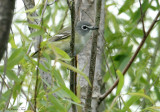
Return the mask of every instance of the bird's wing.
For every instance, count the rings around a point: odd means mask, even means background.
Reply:
[[[62,40],[68,38],[71,34],[70,30],[66,30],[69,29],[71,29],[67,27],[67,28],[62,29],[59,33],[52,37],[47,40],[50,42],[52,42]]]
[[[62,44],[58,42],[58,44],[57,41],[62,40],[60,41],[64,43],[67,45],[61,45],[61,50],[62,49],[69,47],[68,46],[66,42],[67,41],[69,40],[66,40],[70,38],[68,38],[71,34],[70,30],[66,30],[71,28],[68,27],[66,28],[65,28],[59,31],[59,33],[54,36],[50,38],[46,41],[45,42],[57,42],[55,43],[54,43],[55,45],[60,46],[59,44]],[[42,50],[42,48],[41,48],[35,52],[32,54],[31,53],[31,57],[35,57],[38,53],[38,52]],[[43,49],[47,49],[46,45]]]

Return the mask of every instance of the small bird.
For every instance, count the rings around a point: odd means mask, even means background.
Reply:
[[[64,51],[68,54],[70,53],[70,49],[71,33],[71,29],[69,28],[65,28],[63,29],[59,32],[60,33],[50,38],[46,41],[48,43],[46,43],[49,47],[48,49],[46,46],[44,50],[45,51],[47,52],[45,53],[49,53],[49,54],[52,60],[53,59],[55,58],[53,50],[51,49],[50,48],[52,48],[56,47]],[[89,22],[85,21],[79,21],[76,26],[75,29],[75,41],[74,52],[74,56],[75,56],[83,50],[91,36],[92,33],[91,30],[97,30],[98,28],[99,27],[92,26]],[[33,54],[33,55],[37,54],[38,51]]]

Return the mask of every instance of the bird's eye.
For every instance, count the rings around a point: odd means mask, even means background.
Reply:
[[[88,30],[88,27],[85,25],[84,24],[81,28],[84,30]]]

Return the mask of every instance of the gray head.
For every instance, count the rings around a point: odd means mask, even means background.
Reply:
[[[88,33],[89,33],[90,30],[96,30],[99,28],[97,27],[92,26],[89,22],[85,21],[79,21],[76,26],[76,31],[83,36],[84,36]]]

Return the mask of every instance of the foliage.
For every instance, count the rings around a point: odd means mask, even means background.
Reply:
[[[108,1],[106,7],[107,13],[106,11],[105,28],[105,32],[104,37],[106,41],[105,52],[107,59],[108,60],[104,60],[104,66],[106,61],[108,62],[109,68],[103,70],[107,72],[104,76],[104,81],[106,88],[110,88],[113,84],[116,79],[116,77],[120,77],[120,82],[118,85],[116,95],[119,95],[115,98],[115,93],[110,94],[110,96],[106,98],[106,108],[110,108],[108,111],[116,111],[114,112],[120,111],[124,112],[125,111],[148,111],[146,110],[154,111],[158,111],[160,106],[158,96],[160,89],[157,90],[156,88],[159,88],[159,73],[160,75],[159,66],[160,68],[158,61],[160,56],[159,53],[159,45],[160,41],[159,36],[160,34],[159,29],[160,24],[158,21],[156,24],[148,38],[138,54],[135,60],[132,64],[127,73],[124,77],[124,82],[122,81],[121,72],[115,71],[118,70],[123,71],[130,59],[139,45],[144,36],[143,31],[141,19],[140,5],[138,0],[125,0],[121,6],[120,2],[112,1]],[[142,0],[142,10],[144,15],[144,25],[146,33],[153,20],[160,8],[160,4],[158,0],[154,1]],[[141,95],[139,91],[144,91]],[[150,13],[155,13],[154,16]],[[110,69],[111,73],[107,70]],[[110,107],[112,103],[112,108]]]
[[[104,101],[106,111],[115,112],[122,112],[127,111],[131,112],[136,110],[143,111],[158,111],[160,108],[160,80],[159,60],[160,58],[159,52],[160,34],[160,22],[158,21],[134,61],[124,77],[121,73],[134,53],[140,42],[143,38],[143,32],[139,2],[138,0],[131,0],[119,1],[107,0],[105,7],[106,12],[105,23],[105,30],[104,37],[105,41],[103,61],[103,85],[106,87],[101,90],[105,91],[112,86],[118,76],[120,78],[116,93],[114,90]],[[44,5],[40,0],[33,9],[25,11],[21,9],[20,11],[15,12],[15,15],[12,27],[14,31],[10,33],[10,38],[8,46],[8,59],[1,62],[0,69],[1,81],[3,82],[3,89],[0,99],[0,110],[15,110],[24,107],[26,111],[33,110],[29,102],[30,99],[32,105],[34,102],[34,96],[38,61],[34,58],[30,57],[34,50],[31,48],[31,53],[27,53],[33,38],[40,35],[46,40],[59,32],[60,29],[70,24],[70,14],[68,11],[68,7],[66,2],[60,0],[49,6],[48,5],[43,17],[43,21],[42,25],[28,24],[26,17],[19,18],[20,15],[27,13],[32,13],[35,11],[41,16]],[[50,56],[46,53],[42,51],[42,55],[47,59],[47,63],[41,64],[39,65],[39,69],[52,74],[54,86],[45,81],[40,75],[39,77],[37,100],[37,107],[40,112],[51,112],[54,110],[57,112],[66,112],[70,109],[71,103],[81,106],[80,102],[80,98],[75,95],[68,89],[69,75],[68,68],[80,74],[90,83],[86,75],[80,70],[71,66],[64,61],[70,61],[70,57],[63,51],[55,47],[55,51],[58,55],[55,61],[51,61]],[[160,10],[159,0],[144,0],[142,3],[142,10],[144,15],[145,30],[147,30],[158,10]],[[28,26],[31,28],[38,30],[33,33],[29,33]],[[40,16],[36,17],[29,17],[30,21],[36,19],[41,20]],[[43,83],[47,84],[47,90],[43,90]],[[42,43],[42,46],[46,46],[48,43]],[[109,68],[105,65],[107,61]],[[57,66],[56,62],[62,65]],[[5,83],[1,80],[5,78]],[[28,102],[25,105],[24,101]],[[21,91],[25,91],[25,94]]]

